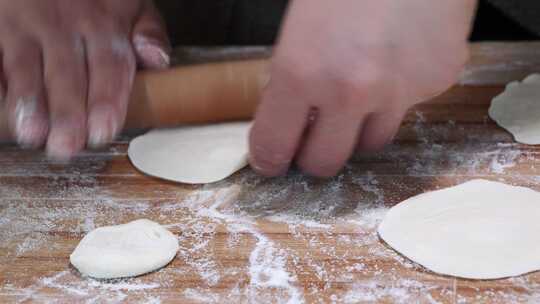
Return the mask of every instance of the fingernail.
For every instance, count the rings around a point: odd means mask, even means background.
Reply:
[[[76,144],[72,136],[66,132],[58,132],[54,134],[51,134],[47,143],[47,153],[48,157],[55,161],[66,162],[72,158],[74,154]]]
[[[16,134],[16,139],[18,144],[23,148],[28,149],[32,149],[41,146],[46,136],[47,128],[48,128],[47,124],[42,122],[29,119],[25,119],[18,123]]]
[[[17,142],[22,146],[26,148],[33,148],[41,145],[47,131],[47,123],[43,121],[38,117],[36,116],[37,108],[37,100],[34,96],[33,98],[22,98],[18,100],[15,110],[15,133]]]
[[[259,160],[255,157],[250,155],[249,158],[249,162],[252,169],[258,174],[268,177],[272,177],[283,176],[287,173],[290,163],[278,165]]]
[[[155,68],[162,69],[169,67],[171,59],[169,55],[158,42],[151,38],[145,36],[139,35],[134,38],[134,46],[136,50],[140,57],[144,57],[144,64],[151,63],[151,68]]]
[[[89,131],[88,140],[88,146],[91,148],[100,148],[104,146],[114,139],[118,131],[118,125],[114,120],[110,118],[110,115],[106,113],[102,114],[97,113],[93,113],[90,118],[88,124]]]

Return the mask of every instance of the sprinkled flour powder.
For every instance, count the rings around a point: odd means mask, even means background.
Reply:
[[[39,253],[47,264],[55,265],[50,270],[27,274],[26,284],[3,277],[0,289],[0,295],[13,297],[18,302],[32,301],[53,303],[60,296],[82,303],[160,303],[172,298],[187,303],[368,303],[381,301],[395,303],[500,302],[511,303],[534,302],[540,299],[540,285],[528,276],[498,281],[499,289],[479,288],[483,285],[434,275],[392,251],[379,241],[376,228],[390,207],[402,200],[419,193],[479,176],[534,187],[540,179],[536,173],[537,154],[523,146],[498,140],[504,135],[494,132],[495,140],[478,141],[479,135],[472,131],[458,144],[447,140],[451,131],[464,127],[454,122],[431,125],[419,111],[415,121],[407,126],[416,137],[414,142],[398,141],[379,154],[357,156],[340,176],[327,180],[311,179],[297,172],[275,179],[263,179],[246,169],[224,182],[198,187],[186,187],[144,179],[149,184],[138,194],[129,185],[143,178],[132,169],[109,176],[101,175],[109,163],[125,158],[125,146],[117,146],[100,156],[89,154],[82,157],[81,162],[71,166],[48,166],[39,161],[27,169],[13,168],[3,172],[0,181],[0,240],[2,265],[16,264]],[[159,221],[178,236],[180,248],[177,258],[167,267],[143,277],[110,281],[100,281],[81,277],[68,263],[68,257],[77,242],[67,241],[63,234],[77,240],[95,227],[126,222],[143,217]],[[9,176],[27,176],[44,184],[19,184],[11,182]],[[526,165],[530,176],[518,173]],[[48,258],[61,257],[60,262]]]

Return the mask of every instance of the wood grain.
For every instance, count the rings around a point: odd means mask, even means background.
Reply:
[[[7,303],[291,303],[506,303],[536,302],[540,300],[540,274],[534,273],[517,278],[489,281],[470,281],[437,275],[399,256],[380,242],[375,231],[377,224],[390,206],[419,193],[453,185],[475,178],[488,178],[540,190],[540,148],[514,143],[511,136],[487,118],[487,109],[491,98],[501,91],[505,83],[540,69],[540,43],[485,43],[471,46],[473,56],[460,85],[433,100],[410,111],[394,143],[380,153],[355,156],[341,175],[331,180],[312,179],[294,171],[284,178],[262,179],[247,169],[220,183],[204,186],[188,186],[165,182],[142,175],[129,162],[126,152],[130,136],[123,137],[106,150],[83,153],[71,164],[51,163],[40,152],[24,151],[9,145],[0,147],[0,302]],[[97,281],[83,277],[69,265],[69,255],[86,232],[96,227],[127,222],[139,218],[149,218],[166,225],[178,236],[181,248],[177,258],[164,269],[138,278],[112,281]],[[187,63],[268,56],[267,48],[231,49],[209,49],[187,48],[177,50],[176,63]]]

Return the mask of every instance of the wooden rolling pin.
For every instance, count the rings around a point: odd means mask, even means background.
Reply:
[[[268,60],[247,60],[241,61],[227,62],[178,67],[163,71],[147,71],[138,73],[135,80],[126,120],[125,129],[131,129],[169,127],[183,124],[206,123],[248,119],[252,117],[256,108],[261,90],[269,80],[267,69],[268,65]],[[9,131],[5,111],[0,110],[0,141],[8,141],[12,138]]]
[[[126,124],[126,128],[148,128],[165,127],[191,123],[205,123],[232,120],[248,119],[252,117],[256,108],[261,90],[269,80],[267,69],[269,63],[265,60],[248,60],[174,68],[166,71],[154,72],[142,72],[137,75],[130,103]]]

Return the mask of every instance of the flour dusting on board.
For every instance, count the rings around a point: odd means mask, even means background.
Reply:
[[[536,153],[531,153],[526,156],[526,151],[522,151],[522,145],[513,142],[510,137],[504,130],[496,129],[481,136],[474,130],[468,130],[463,126],[458,125],[453,121],[435,125],[427,121],[423,114],[417,110],[416,114],[417,119],[413,127],[422,148],[419,153],[413,153],[411,147],[401,145],[390,145],[385,156],[393,160],[397,160],[401,163],[412,164],[412,166],[406,168],[409,175],[416,176],[495,176],[502,178],[511,174],[521,175],[519,171],[519,162],[531,163],[531,169],[535,169],[534,161],[536,160]],[[464,136],[458,138],[456,144],[451,141],[450,134],[458,133]],[[416,147],[412,147],[417,152]]]
[[[214,219],[217,224],[225,226],[230,233],[248,234],[253,239],[247,267],[249,284],[242,288],[235,287],[236,296],[250,303],[268,302],[277,303],[306,303],[318,298],[321,293],[330,292],[330,296],[343,302],[358,296],[351,293],[359,291],[353,283],[360,277],[368,274],[380,277],[381,282],[394,282],[395,288],[382,287],[369,289],[369,296],[381,299],[390,298],[400,300],[428,298],[439,290],[421,287],[423,283],[409,279],[403,281],[397,271],[385,272],[369,262],[375,257],[391,260],[397,267],[414,268],[411,263],[398,256],[379,242],[375,229],[387,210],[384,204],[384,194],[374,174],[354,177],[355,183],[365,195],[361,202],[345,195],[343,179],[351,178],[348,172],[328,182],[312,180],[298,173],[292,173],[287,177],[271,181],[262,179],[247,171],[232,184],[225,182],[207,187],[186,201],[190,208],[198,209],[198,214],[208,219]],[[267,220],[283,227],[295,238],[298,245],[308,249],[300,252],[266,236],[261,228]],[[191,288],[183,294],[193,300],[204,300],[211,303],[219,303],[219,296],[204,288]],[[321,287],[319,283],[301,287],[296,277],[297,273],[312,273],[322,282],[330,282]],[[350,282],[352,288],[345,294],[331,292],[339,282]],[[418,290],[406,296],[402,295],[407,289],[401,286],[413,282],[419,286]],[[201,258],[197,263],[207,266],[207,261]],[[214,200],[208,200],[208,192],[213,192]],[[219,230],[219,226],[212,225],[210,230]],[[347,267],[342,267],[337,263],[346,263]],[[342,245],[350,249],[341,251]],[[322,303],[327,301],[318,299]]]
[[[81,303],[160,303],[172,298],[189,303],[366,303],[379,302],[403,303],[490,302],[521,303],[540,299],[540,286],[526,277],[499,281],[504,290],[474,290],[475,299],[460,293],[470,287],[452,279],[432,274],[391,250],[379,240],[376,229],[390,207],[407,198],[435,188],[435,184],[465,180],[472,176],[498,179],[530,186],[539,183],[540,175],[523,176],[518,169],[526,164],[535,173],[536,154],[528,152],[520,145],[487,140],[479,141],[480,135],[471,132],[460,147],[446,140],[451,132],[465,127],[453,121],[432,126],[422,113],[418,111],[416,121],[411,125],[417,140],[411,144],[397,142],[378,154],[357,156],[341,175],[329,180],[311,179],[295,171],[284,177],[265,180],[247,169],[220,183],[197,187],[188,187],[151,181],[142,193],[133,196],[128,185],[116,183],[110,176],[105,183],[99,175],[111,157],[125,157],[125,148],[112,147],[107,157],[84,156],[81,163],[69,166],[48,167],[39,162],[25,171],[12,167],[11,174],[28,176],[29,185],[10,184],[8,177],[0,182],[0,242],[5,255],[0,258],[4,265],[23,263],[24,258],[39,253],[52,270],[36,270],[35,277],[29,274],[28,285],[9,281],[0,287],[0,293],[14,297],[19,302],[30,301],[47,302],[60,294]],[[181,249],[172,264],[156,272],[137,278],[108,281],[99,281],[82,277],[68,263],[68,257],[77,242],[66,242],[65,234],[79,238],[96,227],[127,222],[138,218],[150,218],[166,226],[178,236]],[[133,171],[122,178],[141,179]],[[403,176],[414,179],[414,183],[404,181]],[[33,184],[32,178],[42,182]]]

